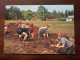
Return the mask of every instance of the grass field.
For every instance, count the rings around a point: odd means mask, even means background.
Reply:
[[[56,33],[61,32],[69,35],[70,36],[74,36],[74,22],[72,21],[73,22],[60,21],[22,21],[22,23],[34,23],[34,25],[38,27],[42,27],[48,25],[49,25],[49,32],[52,33]],[[6,25],[10,23],[15,23],[17,21],[11,20],[5,20],[5,23]]]

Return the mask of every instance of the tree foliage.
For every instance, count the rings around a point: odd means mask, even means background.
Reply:
[[[21,11],[19,8],[12,6],[9,8],[4,9],[6,10],[5,13],[5,19],[8,20],[14,20],[21,19],[25,20],[23,19],[27,20],[25,19],[31,20],[32,17],[37,17],[35,18],[41,19],[45,21],[46,21],[46,18],[49,17],[56,17],[61,18],[68,17],[70,15],[74,15],[74,11],[73,10],[69,11],[71,10],[66,10],[64,13],[59,11],[58,13],[56,10],[54,10],[51,12],[47,11],[49,10],[44,7],[45,6],[40,5],[38,8],[37,12],[36,12],[29,10],[25,10],[27,11],[23,10]]]
[[[46,17],[50,16],[48,15],[50,14],[44,6],[40,5],[38,8],[37,13],[37,18],[42,19],[44,19],[45,22],[46,18]]]
[[[21,19],[23,17],[21,12],[19,8],[11,6],[9,9],[6,9],[6,13],[5,18],[9,20]]]

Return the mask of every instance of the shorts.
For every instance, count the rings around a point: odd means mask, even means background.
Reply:
[[[18,30],[17,33],[21,35],[23,32],[22,32]],[[28,31],[25,31],[25,33],[27,33],[29,35]]]
[[[41,32],[40,30],[40,36],[43,36],[44,32],[45,31]]]
[[[73,54],[74,52],[74,46],[72,45],[71,47],[67,48],[66,54]]]
[[[21,35],[23,33],[21,32],[18,30],[17,29],[17,33]]]
[[[62,54],[73,54],[74,52],[74,46],[72,45],[71,47],[67,48],[60,48],[57,52],[57,53]]]

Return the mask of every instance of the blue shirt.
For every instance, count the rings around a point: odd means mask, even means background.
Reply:
[[[72,46],[73,45],[69,40],[64,37],[62,37],[59,43],[60,44],[65,44],[65,48],[68,48]]]
[[[22,31],[20,32],[24,32],[28,33],[29,31],[29,29],[27,28],[22,28],[18,29]]]

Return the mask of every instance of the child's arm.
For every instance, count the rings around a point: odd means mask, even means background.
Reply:
[[[56,47],[63,48],[65,47],[65,44],[59,45],[61,44],[57,44]]]
[[[40,29],[39,27],[38,34],[39,36],[40,33]]]
[[[65,44],[62,44],[60,47],[60,44],[56,44],[58,45],[51,45],[51,46],[60,48],[64,48]]]
[[[29,37],[30,35],[30,30],[29,32]]]
[[[35,35],[35,26],[34,25],[33,29],[34,27],[33,32]]]

